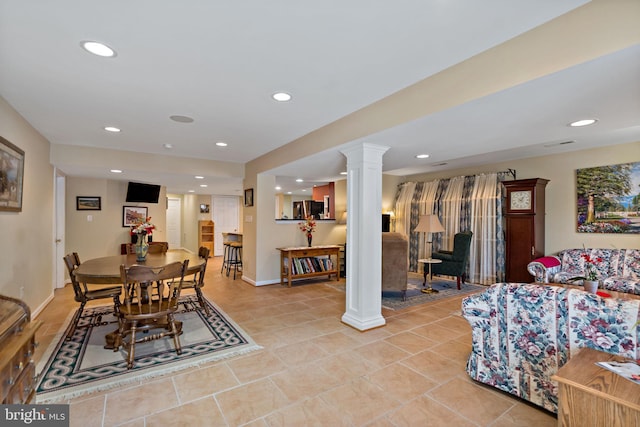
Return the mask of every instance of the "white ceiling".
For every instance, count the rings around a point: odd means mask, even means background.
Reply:
[[[406,0],[393,2],[378,0],[333,0],[310,3],[293,0],[225,2],[209,0],[174,2],[151,0],[96,2],[84,0],[0,0],[0,95],[53,144],[73,145],[239,163],[243,164],[432,75],[540,25],[587,2],[575,0],[447,0]],[[393,147],[383,157],[385,174],[405,175],[640,140],[640,46],[636,46],[419,119],[366,137],[367,142]],[[219,177],[205,175],[206,189],[200,189],[190,173],[127,169],[119,176],[110,175],[111,164],[98,169],[75,164],[55,165],[71,176],[103,177],[157,183],[176,193],[241,194],[243,176]],[[340,179],[346,163],[338,147],[269,171],[286,187],[291,178],[302,177],[309,183]],[[99,58],[79,48],[82,40],[102,41],[116,50],[116,58]],[[566,127],[569,121],[585,117],[598,117],[597,125],[579,129]],[[279,90],[293,94],[289,103],[275,103],[270,96]],[[190,125],[169,120],[172,114],[195,118]],[[103,126],[121,127],[121,134],[105,133]],[[432,156],[425,161],[413,157],[426,150]],[[220,140],[229,144],[224,149],[214,146]],[[573,144],[552,146],[571,139]]]

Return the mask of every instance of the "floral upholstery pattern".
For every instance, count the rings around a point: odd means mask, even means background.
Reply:
[[[558,384],[550,378],[581,348],[589,347],[606,352],[640,360],[640,347],[638,343],[640,300],[623,300],[612,298],[604,298],[581,290],[541,284],[499,283],[491,286],[483,292],[465,297],[462,303],[462,313],[472,327],[472,350],[467,363],[466,369],[471,378],[529,401],[557,414],[557,400]]]
[[[597,274],[602,288],[612,290],[640,295],[640,249],[613,249],[589,248],[585,249],[570,249],[559,252],[555,257],[560,262],[559,266],[548,267],[534,259],[528,266],[529,273],[533,275],[537,283],[567,283],[571,278],[585,276],[585,261],[581,254],[588,254],[591,259],[597,259],[601,260],[596,264]]]

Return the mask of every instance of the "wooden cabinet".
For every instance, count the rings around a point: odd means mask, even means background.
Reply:
[[[544,256],[545,246],[545,187],[549,181],[541,178],[507,181],[502,183],[506,190],[505,209],[506,281],[511,282],[532,282],[532,277],[527,270],[528,263],[534,259]]]
[[[35,398],[36,375],[33,357],[35,346],[35,333],[41,325],[41,321],[30,322],[30,310],[22,301],[0,295],[0,404],[21,404],[34,402]]]
[[[214,252],[214,222],[210,220],[202,220],[204,221],[199,221],[199,225],[198,230],[199,230],[198,239],[198,243],[199,247],[207,247],[210,252],[210,256],[212,256]]]
[[[558,401],[558,426],[640,426],[640,385],[617,374],[597,365],[596,362],[622,361],[621,357],[589,348],[583,348],[574,356],[551,378],[559,384]]]
[[[324,246],[276,248],[281,252],[281,285],[284,285],[285,280],[290,288],[293,279],[298,279],[319,276],[330,276],[335,275],[336,280],[340,280],[340,261],[339,254],[341,247],[337,245],[328,245]]]

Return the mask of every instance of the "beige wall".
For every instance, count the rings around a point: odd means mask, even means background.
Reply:
[[[594,247],[611,248],[640,248],[640,237],[636,234],[600,234],[580,233],[576,232],[577,211],[576,206],[576,169],[640,161],[640,142],[631,143],[554,155],[493,164],[480,167],[463,169],[441,173],[415,175],[407,178],[402,181],[428,181],[438,178],[447,178],[455,176],[501,171],[509,168],[517,170],[517,179],[542,178],[550,180],[546,188],[545,253],[550,254],[566,248]]]
[[[166,241],[166,193],[163,186],[160,193],[159,203],[129,203],[125,202],[128,181],[66,177],[66,242],[65,246],[66,252],[78,252],[82,260],[120,254],[120,245],[131,241],[128,227],[123,227],[123,206],[147,207],[151,221],[156,227],[153,233],[153,239],[157,241]],[[98,211],[76,211],[76,196],[97,196],[101,197],[102,210]]]
[[[0,212],[0,232],[3,247],[0,259],[0,294],[20,298],[22,286],[24,289],[23,300],[29,305],[32,311],[38,310],[47,299],[51,297],[54,285],[54,272],[53,268],[54,252],[54,171],[49,162],[49,143],[0,96],[0,135],[21,149],[25,152],[22,212]]]

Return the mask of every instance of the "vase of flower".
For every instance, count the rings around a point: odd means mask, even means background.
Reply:
[[[136,262],[142,262],[146,261],[146,257],[148,253],[149,245],[147,241],[146,234],[138,234],[137,242],[134,246],[136,255]]]
[[[305,221],[298,224],[301,231],[302,231],[306,234],[308,245],[310,248],[312,245],[312,233],[315,231],[316,223],[313,217],[309,216],[310,217],[305,218]]]
[[[583,287],[586,292],[592,293],[596,293],[599,285],[599,281],[597,280],[583,280]]]

